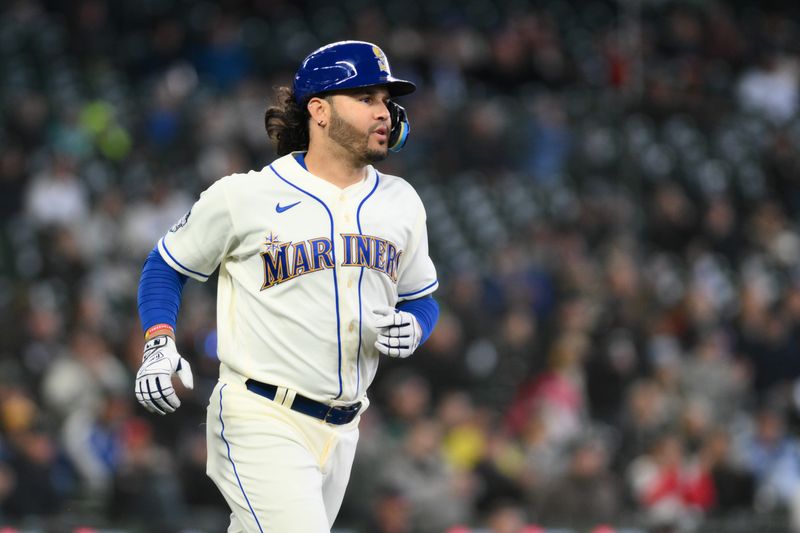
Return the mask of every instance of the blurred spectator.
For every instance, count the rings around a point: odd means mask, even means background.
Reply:
[[[460,319],[450,312],[443,310],[436,327],[427,341],[420,348],[421,357],[408,362],[430,381],[432,395],[436,400],[440,395],[457,390],[464,390],[472,385],[472,380],[464,360],[464,337],[466,333]]]
[[[527,422],[520,437],[523,452],[525,456],[525,465],[520,480],[525,490],[525,499],[531,507],[535,508],[542,493],[564,470],[565,454],[563,448],[549,438],[544,421],[541,415],[534,414]]]
[[[453,471],[446,463],[441,453],[441,428],[436,421],[429,419],[421,419],[413,424],[406,436],[403,448],[393,455],[387,458],[382,473],[384,483],[399,488],[411,504],[411,519],[413,530],[422,533],[432,533],[442,531],[452,525],[469,522],[470,516],[470,506],[473,481],[467,473]]]
[[[598,350],[592,352],[587,363],[587,392],[592,419],[619,426],[624,412],[625,394],[636,377],[638,369],[638,355],[636,347],[630,333],[623,330],[616,330],[608,333],[606,343]]]
[[[535,533],[539,530],[528,526],[525,513],[523,508],[513,503],[506,502],[495,505],[488,515],[486,522],[489,533]]]
[[[27,192],[26,205],[26,211],[30,219],[39,226],[56,225],[70,226],[82,222],[89,212],[89,198],[85,183],[78,179],[75,174],[76,166],[75,161],[65,154],[57,154],[47,168],[35,176]]]
[[[744,407],[743,400],[746,396],[748,383],[748,374],[742,362],[736,360],[731,352],[731,341],[724,331],[717,329],[703,333],[689,354],[688,358],[681,368],[681,386],[684,396],[691,398],[702,398],[705,404],[711,411],[710,418],[718,422],[729,422]]]
[[[0,153],[0,220],[4,223],[19,211],[23,204],[22,200],[26,190],[25,176],[26,168],[26,160],[25,153],[20,146],[11,145],[5,147]]]
[[[489,174],[497,174],[511,167],[512,155],[506,133],[508,129],[508,115],[502,108],[502,101],[492,99],[476,103],[468,108],[464,114],[457,118],[460,122],[456,131],[459,150],[464,158],[463,164],[465,168]]]
[[[222,509],[228,509],[213,482],[206,475],[206,464],[207,454],[205,438],[205,432],[194,428],[183,440],[183,452],[179,456],[179,467],[182,492],[185,496],[187,504],[200,511],[216,506]]]
[[[713,485],[707,472],[689,470],[682,442],[677,434],[667,433],[658,437],[652,444],[648,452],[634,459],[627,472],[628,480],[634,496],[646,515],[646,520],[652,525],[670,524],[681,528],[696,529],[701,517],[701,512],[710,507]]]
[[[756,487],[755,497],[757,505],[763,509],[773,509],[777,507],[789,508],[797,516],[798,494],[800,490],[800,449],[797,439],[787,432],[784,415],[771,407],[764,407],[758,412],[753,430],[740,436],[736,444],[736,452],[744,467],[755,477]]]
[[[528,306],[515,305],[506,312],[498,324],[499,331],[492,345],[497,351],[497,359],[491,368],[485,368],[481,379],[473,380],[473,386],[477,386],[481,391],[479,397],[489,405],[500,407],[508,405],[513,399],[514,391],[519,381],[520,376],[527,376],[540,364],[537,360],[537,349],[540,344],[537,333],[537,320]]]
[[[482,285],[482,280],[476,271],[464,271],[453,273],[448,289],[448,298],[452,311],[462,326],[464,336],[467,341],[486,336],[490,332],[489,324],[491,320],[486,308],[489,303],[484,301],[486,290]]]
[[[251,68],[251,64],[248,52],[241,42],[241,34],[238,28],[238,21],[233,17],[223,13],[212,22],[207,43],[197,52],[195,61],[200,73],[208,77],[209,81],[224,90],[232,88],[247,77]]]
[[[697,234],[697,223],[695,209],[691,202],[679,185],[673,182],[666,182],[658,186],[653,195],[652,214],[650,218],[650,235],[649,239],[658,249],[673,253],[680,254],[691,240],[693,236]]]
[[[401,491],[387,486],[379,491],[374,501],[371,520],[365,530],[377,533],[412,533],[411,510],[411,506],[408,500]]]
[[[116,473],[120,466],[124,452],[122,430],[130,417],[132,408],[129,396],[121,391],[105,393],[100,401],[94,409],[77,408],[68,416],[63,425],[62,436],[67,456],[81,478],[88,497],[102,501],[110,495]]]
[[[27,341],[22,349],[21,362],[30,375],[38,379],[62,352],[62,346],[60,342],[64,326],[64,317],[60,316],[55,303],[52,299],[52,293],[43,288],[37,296],[31,298],[31,305],[24,319],[24,330]]]
[[[490,430],[483,456],[474,466],[473,470],[477,484],[475,499],[475,510],[481,513],[485,513],[501,502],[524,504],[527,496],[526,491],[531,488],[525,465],[526,458],[518,444],[502,431]]]
[[[628,390],[628,394],[621,426],[621,449],[619,453],[619,459],[622,465],[626,465],[648,450],[657,437],[667,430],[674,414],[669,411],[667,403],[661,390],[655,382],[647,379],[635,382]]]
[[[800,213],[800,165],[800,152],[797,148],[797,136],[782,128],[773,136],[764,154],[764,164],[770,186],[770,190],[774,191],[775,198],[780,202],[787,214],[795,219]]]
[[[781,57],[777,54],[764,51],[758,64],[747,70],[739,81],[738,90],[739,101],[744,109],[761,113],[777,123],[783,123],[792,117],[798,109],[798,98],[800,94],[800,81],[797,58]]]
[[[682,408],[682,393],[680,381],[680,370],[684,362],[685,355],[678,339],[668,335],[652,335],[648,350],[648,354],[653,382],[657,386],[661,404],[660,408],[664,410],[663,415],[668,421],[674,421],[679,419]]]
[[[80,229],[81,238],[79,244],[83,256],[100,260],[116,255],[118,246],[121,239],[121,229],[118,223],[128,207],[120,189],[110,188],[102,193],[96,201],[91,212]]]
[[[725,429],[712,429],[707,434],[702,447],[696,455],[696,468],[705,469],[709,472],[713,480],[713,501],[712,512],[717,515],[722,516],[728,513],[751,508],[754,502],[755,486],[753,475],[744,469],[743,465],[737,464],[732,447],[732,437]]]
[[[7,522],[11,522],[11,517],[8,511],[8,506],[7,501],[12,494],[16,491],[16,482],[13,472],[7,463],[5,458],[0,461],[0,520]]]
[[[532,415],[537,414],[543,417],[547,439],[558,445],[563,445],[578,435],[586,415],[586,404],[582,366],[588,347],[588,341],[583,335],[573,333],[564,335],[556,340],[548,355],[548,369],[538,376],[522,385],[508,411],[508,425],[513,434],[518,434],[523,431]]]
[[[539,186],[552,186],[558,184],[563,178],[571,145],[570,131],[565,123],[567,119],[560,101],[552,95],[540,95],[534,102],[531,109],[532,117],[523,135],[525,146],[520,152],[526,156],[522,168],[524,173],[531,176]]]
[[[129,375],[120,361],[111,354],[103,338],[96,333],[88,330],[78,329],[71,334],[69,349],[48,367],[43,379],[42,396],[50,411],[61,420],[78,411],[96,412],[103,407],[104,391],[111,391],[121,394],[126,393],[130,390]]]
[[[385,400],[387,408],[384,428],[389,438],[396,443],[402,443],[415,423],[425,418],[430,407],[430,387],[428,381],[421,375],[399,368],[387,376],[383,386],[387,396]]]
[[[3,502],[3,514],[13,519],[53,516],[60,511],[64,501],[64,494],[59,492],[58,474],[59,469],[58,446],[45,428],[35,425],[14,433],[9,440],[6,480],[10,479],[11,485],[13,489]]]
[[[710,250],[721,255],[730,262],[734,263],[740,259],[741,249],[741,230],[738,217],[733,202],[727,196],[719,195],[710,199],[709,204],[703,218],[702,236],[707,240]]]
[[[126,255],[138,258],[146,256],[163,234],[191,209],[192,203],[187,194],[181,191],[175,191],[166,186],[165,182],[157,181],[150,188],[149,197],[127,207],[122,226],[121,237]]]
[[[147,422],[140,419],[132,418],[127,420],[122,430],[122,453],[114,481],[114,487],[112,501],[110,508],[112,521],[123,521],[135,523],[149,531],[168,533],[175,530],[186,517],[185,503],[180,492],[178,471],[173,458],[169,451],[155,443],[152,429]]]
[[[785,387],[800,374],[799,363],[795,355],[797,351],[797,339],[793,338],[789,323],[786,317],[775,304],[776,295],[770,294],[772,281],[766,273],[759,273],[750,280],[745,280],[742,289],[742,301],[739,330],[739,348],[752,368],[754,392],[762,399],[768,401],[771,394],[779,388]]]
[[[608,453],[603,443],[597,438],[585,438],[577,441],[572,447],[566,472],[547,486],[539,505],[537,516],[543,525],[578,528],[582,529],[604,523],[615,523],[622,513],[622,487],[620,482],[610,470]]]
[[[449,464],[460,470],[472,470],[486,454],[488,435],[492,430],[486,426],[490,421],[488,414],[483,410],[477,410],[468,394],[462,391],[456,391],[445,395],[437,405],[436,414],[437,419],[442,423],[443,434],[443,452]]]

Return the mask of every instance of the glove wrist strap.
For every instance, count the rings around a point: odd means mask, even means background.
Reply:
[[[162,324],[164,323],[154,325],[147,329],[144,336],[145,341],[149,340],[154,337],[160,335],[168,335],[174,339],[175,335],[174,328],[169,324]]]

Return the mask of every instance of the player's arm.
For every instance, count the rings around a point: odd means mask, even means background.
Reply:
[[[145,337],[143,360],[136,377],[135,392],[137,400],[149,411],[163,415],[175,411],[181,404],[172,384],[172,375],[176,373],[185,387],[192,389],[193,379],[189,363],[178,353],[175,341],[175,330],[183,287],[188,278],[175,270],[166,263],[156,248],[148,256],[143,267],[138,290],[138,310]]]
[[[439,306],[431,294],[439,287],[435,268],[428,254],[428,245],[425,208],[417,196],[418,214],[410,244],[398,271],[398,302],[395,307],[382,308],[374,311],[379,317],[376,322],[378,336],[375,346],[381,353],[395,357],[407,357],[413,353],[419,345],[427,339],[435,326],[439,315]]]
[[[147,410],[161,414],[171,413],[181,405],[172,386],[171,376],[176,373],[186,387],[192,388],[192,376],[188,362],[178,354],[174,333],[183,287],[188,277],[204,283],[216,269],[231,246],[234,233],[224,177],[204,191],[188,213],[175,224],[159,241],[156,248],[148,257],[143,269],[138,294],[139,313],[145,333],[145,341],[143,362],[136,379],[136,397]]]
[[[403,301],[396,306],[397,310],[410,313],[418,322],[421,330],[421,336],[419,345],[423,344],[429,337],[435,326],[438,321],[440,309],[437,301],[431,294],[421,298]]]
[[[439,316],[439,305],[432,295],[428,295],[421,298],[401,301],[395,309],[390,307],[378,309],[374,312],[381,317],[375,322],[378,329],[378,337],[375,344],[376,348],[382,353],[389,356],[405,358],[412,354],[419,346],[427,340],[434,328]]]

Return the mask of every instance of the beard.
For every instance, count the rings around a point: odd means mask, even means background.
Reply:
[[[329,128],[329,137],[353,157],[355,161],[361,164],[368,164],[382,161],[388,157],[388,146],[381,149],[373,149],[369,148],[369,136],[373,131],[368,132],[366,135],[344,119],[332,108],[331,118]]]

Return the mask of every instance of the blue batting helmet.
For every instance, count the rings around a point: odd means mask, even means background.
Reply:
[[[314,95],[333,91],[372,86],[386,86],[392,97],[408,94],[415,90],[416,86],[411,82],[393,77],[385,54],[377,45],[362,41],[341,41],[324,46],[316,50],[306,57],[296,73],[293,84],[294,93],[296,101],[301,104]]]

